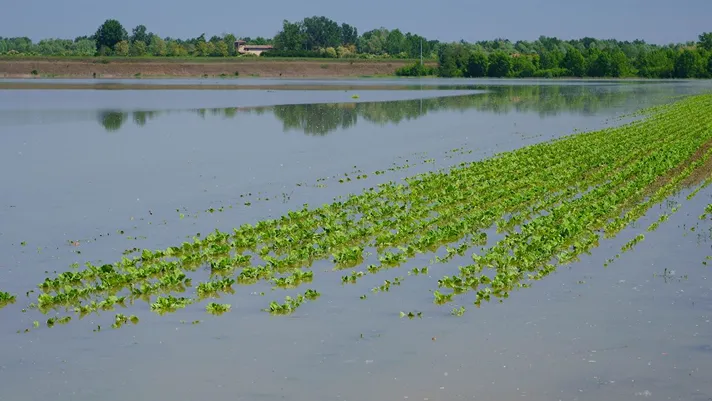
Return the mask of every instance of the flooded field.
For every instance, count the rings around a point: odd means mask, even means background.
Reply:
[[[530,400],[712,400],[712,282],[710,278],[712,191],[709,186],[712,154],[712,103],[709,82],[401,80],[237,80],[226,82],[128,80],[97,87],[90,81],[40,81],[29,91],[22,81],[0,81],[0,384],[0,400],[196,400]]]

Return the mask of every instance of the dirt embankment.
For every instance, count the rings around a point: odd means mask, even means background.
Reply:
[[[228,76],[253,77],[351,77],[385,75],[393,75],[397,69],[411,63],[405,60],[379,61],[356,60],[352,61],[336,60],[277,60],[271,59],[209,62],[153,59],[142,60],[130,59],[84,59],[80,60],[66,59],[0,59],[0,77],[11,78],[51,77],[89,78],[178,77]]]

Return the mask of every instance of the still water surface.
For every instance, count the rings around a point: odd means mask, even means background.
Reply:
[[[111,331],[112,312],[59,326],[21,331],[46,318],[35,311],[21,312],[37,295],[25,293],[55,271],[66,271],[73,262],[113,263],[129,248],[164,249],[196,235],[278,216],[307,204],[316,206],[381,183],[487,156],[563,135],[618,124],[621,115],[683,95],[710,90],[706,83],[567,83],[458,81],[456,90],[437,80],[422,90],[361,89],[357,90],[131,90],[50,89],[0,90],[0,289],[19,295],[17,303],[0,311],[0,400],[203,400],[513,400],[712,400],[712,283],[703,261],[710,248],[707,226],[691,232],[712,191],[703,191],[690,202],[680,193],[681,210],[643,242],[605,269],[602,264],[663,211],[664,204],[616,239],[604,241],[591,255],[503,301],[487,304],[458,318],[431,302],[439,277],[455,272],[464,259],[431,268],[429,276],[409,277],[391,292],[371,295],[369,290],[415,266],[426,266],[431,256],[421,255],[397,270],[362,278],[357,285],[341,286],[341,275],[328,263],[315,263],[313,284],[323,295],[288,317],[273,317],[259,309],[295,291],[271,290],[269,286],[240,287],[219,301],[232,304],[232,311],[220,317],[206,315],[202,304],[159,318],[145,303],[136,303],[127,314],[139,315],[141,324]],[[399,311],[423,310],[423,319],[399,319]],[[368,174],[368,179],[339,183],[347,175]],[[363,81],[344,81],[338,85],[362,86]]]

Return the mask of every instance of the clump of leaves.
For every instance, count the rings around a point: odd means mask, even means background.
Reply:
[[[112,323],[112,328],[116,329],[120,328],[125,325],[130,323],[135,325],[139,323],[139,319],[138,317],[134,315],[128,316],[128,317],[122,314],[116,314],[115,317],[113,325]]]
[[[463,316],[465,312],[466,311],[464,306],[460,306],[459,308],[453,308],[451,312],[452,315],[457,316]]]
[[[318,298],[321,294],[315,290],[309,288],[304,294],[300,294],[293,298],[289,296],[286,296],[284,302],[281,304],[275,301],[271,302],[268,309],[265,310],[272,314],[279,315],[287,315],[292,313],[306,300],[314,300]]]
[[[221,315],[226,312],[227,312],[231,309],[231,305],[227,304],[209,303],[206,307],[206,311],[209,313],[213,315]]]
[[[14,304],[16,300],[16,296],[11,294],[7,292],[0,292],[0,309],[1,309],[6,306],[12,304]]]
[[[192,303],[191,299],[182,297],[178,298],[168,295],[170,296],[164,297],[158,297],[155,303],[151,304],[151,310],[161,315],[171,312],[175,312],[176,310],[185,308],[187,306]]]

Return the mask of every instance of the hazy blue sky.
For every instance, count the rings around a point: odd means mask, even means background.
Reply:
[[[108,1],[86,0],[6,0],[0,15],[0,36],[27,36],[35,40],[48,37],[70,38],[95,32],[100,23],[109,18],[116,18],[129,30],[139,23],[163,37],[193,37],[205,32],[207,36],[229,32],[242,36],[272,36],[280,29],[283,18],[292,21],[315,15],[321,15],[356,26],[360,33],[381,26],[409,31],[444,41],[466,40],[471,41],[504,37],[512,40],[535,39],[540,35],[555,36],[567,39],[586,36],[627,40],[640,38],[652,43],[683,42],[696,39],[699,33],[712,30],[712,0],[429,0],[356,0],[348,1],[326,0],[279,0],[257,1],[225,0],[128,0]]]

